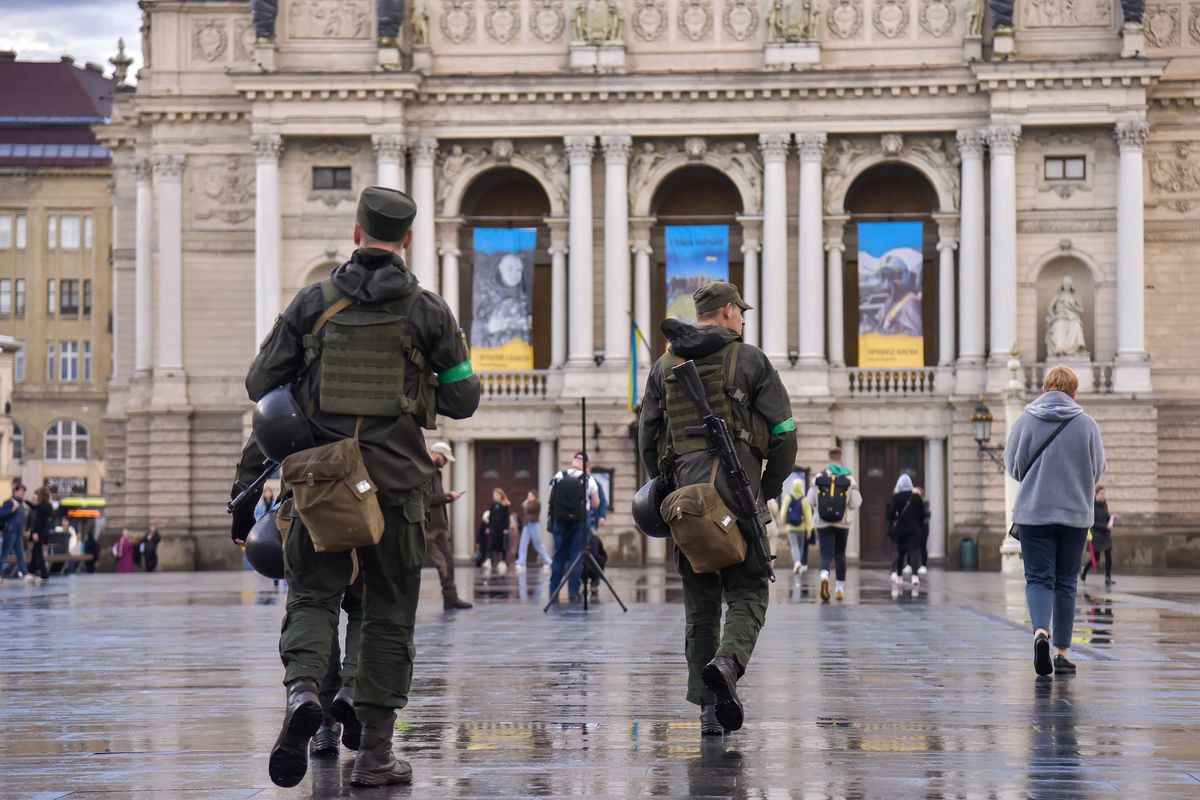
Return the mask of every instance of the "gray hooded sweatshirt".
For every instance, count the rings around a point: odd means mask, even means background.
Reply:
[[[1020,483],[1013,511],[1013,521],[1022,525],[1063,525],[1076,528],[1089,528],[1093,521],[1095,487],[1108,467],[1097,423],[1069,396],[1061,392],[1046,392],[1027,406],[1024,413],[1016,420],[1005,448],[1005,463],[1008,474]],[[1035,464],[1029,466],[1035,453],[1061,423],[1068,418],[1072,420],[1044,451]]]

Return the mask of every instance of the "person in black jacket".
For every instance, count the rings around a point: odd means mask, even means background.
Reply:
[[[1112,579],[1112,527],[1110,523],[1114,519],[1110,515],[1106,500],[1106,493],[1104,487],[1097,487],[1094,498],[1094,520],[1090,531],[1091,545],[1097,560],[1103,554],[1105,569],[1105,576],[1106,586],[1114,583]],[[1091,557],[1085,556],[1083,560],[1083,567],[1080,579],[1085,581],[1088,572],[1093,563]]]
[[[157,525],[152,524],[148,532],[144,536],[139,544],[139,548],[142,556],[142,562],[146,572],[154,572],[158,563],[157,549],[161,540],[161,536],[158,529]]]
[[[49,579],[49,571],[45,556],[45,549],[53,524],[54,508],[50,501],[50,492],[45,485],[36,490],[28,519],[28,528],[30,535],[31,549],[30,572],[44,581]]]
[[[893,495],[888,504],[885,516],[889,525],[889,536],[896,545],[898,555],[891,575],[893,583],[898,583],[905,562],[912,568],[912,586],[919,586],[920,582],[918,571],[921,565],[921,543],[925,509],[923,498],[915,493],[911,477],[905,472],[897,481]]]

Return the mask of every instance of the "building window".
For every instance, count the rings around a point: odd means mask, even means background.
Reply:
[[[57,281],[54,279],[48,279],[47,284],[48,293],[47,300],[47,313],[51,316],[55,316],[57,309]]]
[[[0,215],[0,249],[11,249],[13,245],[13,217],[7,213]]]
[[[76,279],[65,279],[61,281],[61,298],[59,310],[62,315],[67,316],[76,316],[79,314],[80,288],[80,281]]]
[[[61,220],[61,249],[78,250],[80,245],[80,217],[77,215],[62,215]]]
[[[0,279],[0,316],[7,316],[12,314],[13,302],[13,283],[12,279]]]
[[[83,382],[88,383],[92,382],[92,349],[90,341],[83,341],[83,359],[82,364],[83,378]]]
[[[15,305],[14,309],[16,317],[23,317],[25,313],[26,295],[26,279],[17,278],[15,282]]]
[[[92,249],[94,245],[94,232],[93,217],[88,215],[83,218],[83,234],[84,248],[88,250]]]
[[[21,426],[14,421],[12,437],[13,445],[13,460],[19,462],[23,460],[24,435]]]
[[[25,380],[25,352],[23,348],[15,352],[14,365],[14,381],[17,383],[23,383]]]
[[[27,245],[27,223],[25,214],[18,214],[16,217],[16,245],[17,249],[25,249]]]
[[[79,350],[77,341],[61,341],[60,346],[60,379],[64,382],[78,382],[79,376],[78,372],[79,362],[78,356]]]
[[[47,240],[48,248],[52,250],[57,249],[57,244],[58,240],[57,233],[57,217],[51,214],[47,219]]]
[[[1082,181],[1086,179],[1086,158],[1082,156],[1047,156],[1045,160],[1045,180],[1061,180]]]
[[[84,316],[90,316],[92,312],[92,279],[85,279],[83,282],[83,294],[82,299]]]
[[[313,167],[313,180],[312,189],[317,190],[352,190],[352,171],[350,167]]]
[[[47,343],[46,379],[47,383],[55,381],[56,355],[56,344],[52,341]]]
[[[89,457],[90,436],[86,426],[75,420],[58,420],[51,424],[44,437],[44,447],[45,459],[49,461],[86,461]]]

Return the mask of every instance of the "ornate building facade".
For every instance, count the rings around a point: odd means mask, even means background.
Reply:
[[[1047,309],[1067,276],[1074,283],[1083,349],[1067,359],[1083,376],[1082,401],[1106,432],[1109,502],[1122,519],[1118,558],[1148,565],[1197,563],[1197,481],[1190,465],[1200,451],[1200,395],[1189,310],[1200,298],[1200,175],[1193,149],[1200,136],[1200,2],[1137,3],[975,0],[478,0],[225,2],[145,0],[144,69],[135,92],[119,96],[102,138],[114,153],[116,360],[106,431],[114,529],[152,517],[190,543],[178,560],[203,566],[233,562],[223,508],[249,410],[241,382],[255,345],[293,293],[348,257],[356,195],[367,184],[405,188],[420,206],[409,263],[424,286],[439,290],[471,331],[476,228],[534,229],[530,369],[484,373],[485,399],[475,418],[440,429],[459,457],[446,483],[474,500],[454,506],[455,552],[469,556],[476,517],[497,484],[513,495],[544,484],[585,438],[597,465],[609,470],[613,510],[603,535],[615,560],[662,561],[661,544],[636,535],[625,509],[642,477],[630,431],[631,338],[634,326],[650,335],[635,372],[642,385],[668,297],[667,230],[676,225],[723,225],[728,273],[753,306],[746,338],[767,350],[792,393],[803,467],[820,468],[827,447],[839,441],[863,484],[867,507],[849,550],[865,562],[887,558],[881,511],[900,470],[913,471],[933,502],[930,556],[956,562],[959,539],[979,538],[984,564],[995,563],[1005,515],[1003,474],[973,434],[972,416],[981,402],[1001,416],[1005,388],[1032,398],[1050,361]],[[864,366],[859,336],[864,306],[861,222],[920,222],[914,250],[923,273],[921,365],[901,368]],[[581,433],[577,406],[586,396],[591,419]],[[1004,441],[1000,418],[987,448]]]

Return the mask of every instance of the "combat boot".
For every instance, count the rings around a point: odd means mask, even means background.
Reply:
[[[411,783],[412,777],[411,765],[407,762],[396,758],[392,749],[392,738],[396,716],[393,712],[383,721],[364,724],[362,728],[362,745],[355,759],[351,776],[351,785],[358,787],[373,787]]]
[[[736,685],[741,669],[735,658],[730,655],[718,654],[702,669],[702,679],[706,687],[716,695],[715,715],[720,724],[728,731],[735,731],[743,727],[744,709],[736,690]]]
[[[724,728],[717,719],[715,705],[701,704],[700,725],[702,736],[722,736],[725,732]]]
[[[462,610],[473,608],[473,604],[462,600],[456,594],[455,596],[444,598],[444,610]]]
[[[313,736],[310,746],[310,756],[317,758],[337,758],[339,751],[338,744],[341,727],[328,711],[323,716],[321,726]]]
[[[309,741],[321,726],[323,715],[318,695],[318,686],[314,679],[302,676],[287,684],[287,703],[282,729],[270,753],[269,762],[269,775],[276,785],[287,788],[297,785],[304,777],[307,771]]]
[[[332,701],[330,711],[335,720],[342,724],[341,742],[348,750],[357,751],[360,745],[362,726],[355,713],[353,702],[353,694],[354,678],[346,678]]]

